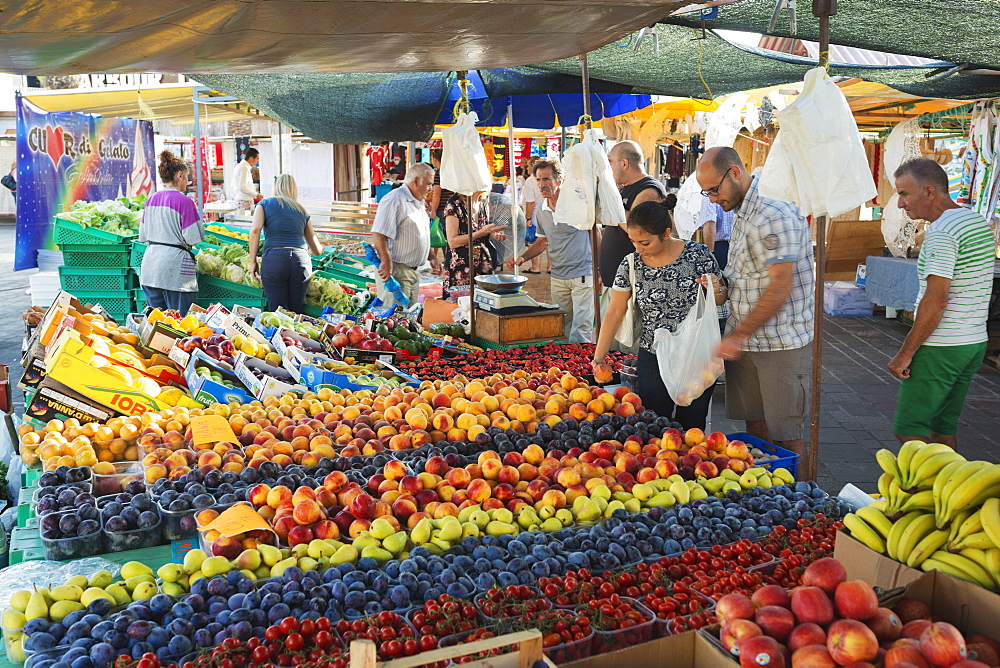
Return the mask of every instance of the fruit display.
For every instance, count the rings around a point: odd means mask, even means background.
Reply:
[[[211,358],[224,362],[231,366],[234,362],[235,355],[238,350],[233,341],[221,334],[213,334],[209,337],[193,336],[178,339],[175,344],[183,352],[190,353],[197,349],[202,351]],[[257,350],[255,346],[254,353]]]
[[[419,377],[446,377],[464,374],[480,377],[496,374],[511,374],[521,369],[529,374],[544,373],[566,373],[581,377],[589,376],[592,372],[590,364],[594,351],[594,344],[550,344],[502,351],[491,349],[472,353],[449,359],[421,360],[407,364],[407,370]],[[614,372],[620,372],[628,356],[618,352],[610,352],[607,359]]]
[[[249,241],[249,234],[246,232],[235,230],[216,224],[209,224],[205,226],[205,231],[217,235],[236,238],[245,241]],[[206,236],[206,243],[214,243],[207,238]],[[215,243],[215,245],[223,245],[219,243]],[[219,240],[217,236],[215,240]]]
[[[878,451],[876,458],[883,470],[878,485],[883,498],[845,517],[845,525],[853,537],[869,547],[912,568],[941,571],[991,590],[1000,589],[1000,466],[983,461],[971,461],[944,445],[910,441],[901,446],[898,456],[887,450]]]
[[[367,305],[368,299],[363,299],[356,289],[331,278],[314,275],[309,282],[304,300],[306,304],[317,308],[330,307],[337,313],[348,314],[354,314]],[[361,291],[368,295],[367,291]]]
[[[369,331],[360,325],[342,322],[334,326],[334,331],[330,336],[330,344],[338,349],[351,348],[373,351],[392,351],[395,347],[389,339],[375,330]]]

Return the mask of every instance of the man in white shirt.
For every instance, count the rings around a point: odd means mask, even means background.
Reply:
[[[248,148],[244,155],[244,159],[239,162],[234,171],[235,189],[236,193],[235,197],[239,210],[251,210],[258,195],[257,190],[252,178],[252,168],[259,163],[259,151],[254,148]]]

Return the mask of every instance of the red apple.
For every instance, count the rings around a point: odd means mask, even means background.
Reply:
[[[900,620],[904,625],[911,621],[921,619],[929,620],[931,616],[929,607],[923,602],[913,599],[906,598],[899,600],[893,608]]]
[[[967,650],[964,637],[954,626],[946,622],[936,622],[924,631],[919,639],[921,652],[927,658],[929,662],[937,666],[950,666],[960,660],[967,658]]]
[[[929,619],[917,619],[910,622],[905,623],[901,629],[901,637],[906,638],[910,638],[915,640],[919,640],[925,630],[926,630],[930,627],[931,623]]]
[[[893,641],[897,640],[900,636],[902,625],[897,615],[891,609],[879,607],[876,611],[875,615],[865,622],[872,630],[880,642]]]
[[[825,646],[827,638],[826,632],[819,625],[812,622],[800,624],[793,629],[786,642],[789,650],[794,653],[797,650],[808,645],[821,645]]]
[[[914,665],[920,668],[930,668],[929,664],[920,651],[918,641],[908,639],[904,639],[908,644],[897,645],[895,642],[888,650],[883,660],[883,664],[884,668],[897,668],[905,664]]]
[[[855,580],[847,582],[840,583],[835,590],[834,601],[837,612],[841,617],[863,621],[870,619],[874,616],[879,608],[877,596],[872,586],[861,580]]]
[[[963,659],[952,664],[950,668],[992,668],[987,664],[979,661],[967,659]]]
[[[837,668],[837,664],[834,661],[825,645],[814,644],[805,646],[798,649],[793,652],[791,658],[791,664],[792,668]]]
[[[805,586],[813,586],[821,588],[829,595],[833,595],[839,583],[846,581],[846,570],[840,562],[832,558],[826,557],[817,560],[808,566],[803,573],[801,579],[801,584]]]
[[[774,606],[766,606],[757,610],[754,620],[766,635],[770,636],[781,642],[785,642],[796,624],[795,617],[791,611],[785,608]]]
[[[977,634],[974,634],[967,637],[967,645],[973,643],[989,645],[1000,657],[1000,643],[993,639],[992,638]],[[996,663],[990,665],[1000,665],[1000,662]]]
[[[739,656],[738,644],[740,640],[749,637],[763,635],[760,627],[755,623],[747,619],[735,619],[720,629],[720,640],[725,648],[734,655]]]
[[[778,585],[766,585],[754,591],[750,598],[757,608],[773,605],[790,609],[791,603],[788,592],[785,588]]]
[[[743,594],[737,593],[725,594],[716,603],[715,613],[721,625],[725,625],[737,619],[743,619],[754,620],[756,609],[750,598]]]
[[[990,666],[995,666],[1000,665],[1000,656],[992,646],[986,643],[980,642],[969,642],[967,645],[967,653],[969,659],[982,662]],[[968,639],[971,640],[972,636]]]
[[[833,620],[834,614],[832,603],[824,590],[815,586],[796,587],[790,594],[792,611],[799,622],[812,622],[821,625],[829,624]]]
[[[784,668],[785,664],[784,651],[781,645],[772,637],[765,635],[753,636],[741,639],[738,643],[740,662],[742,668]]]
[[[830,625],[828,630],[827,647],[832,658],[839,664],[844,665],[855,662],[871,661],[877,657],[879,648],[878,641],[873,632],[864,624],[855,620],[837,620]]]

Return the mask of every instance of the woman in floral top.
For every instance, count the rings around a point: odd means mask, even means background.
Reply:
[[[443,291],[444,299],[454,300],[461,296],[467,296],[470,292],[470,282],[468,236],[470,216],[462,196],[456,194],[451,197],[444,209],[445,231],[448,244],[445,251],[445,266],[447,273],[444,280]],[[476,268],[476,275],[491,274],[493,268],[491,255],[488,244],[488,239],[491,234],[497,237],[501,237],[501,227],[488,222],[487,200],[484,191],[475,193],[470,198],[472,213],[473,260]]]
[[[624,259],[618,269],[613,286],[611,301],[603,322],[592,365],[604,364],[607,352],[625,314],[633,290],[637,290],[635,306],[642,315],[637,368],[637,392],[646,406],[660,415],[672,418],[687,428],[705,428],[713,385],[687,407],[676,406],[668,394],[661,377],[655,353],[654,341],[656,330],[664,328],[674,333],[695,304],[705,274],[713,275],[717,304],[724,300],[725,287],[721,287],[720,269],[713,255],[704,245],[673,237],[673,220],[667,204],[652,201],[642,203],[630,211],[626,230],[637,251]],[[634,263],[635,286],[630,279],[630,261]]]

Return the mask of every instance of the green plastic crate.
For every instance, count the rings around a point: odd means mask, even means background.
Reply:
[[[206,274],[197,274],[199,299],[221,302],[223,300],[238,300],[247,298],[264,299],[264,294],[262,288],[255,288],[251,286],[222,279]]]
[[[147,297],[142,287],[132,290],[135,312],[138,313],[142,313],[145,309],[147,305]]]
[[[20,527],[25,527],[28,520],[35,517],[34,505],[30,502],[20,503],[18,504],[17,525]],[[29,490],[30,492],[34,490]]]
[[[22,487],[26,488],[37,487],[38,479],[43,472],[40,463],[31,468],[24,469],[22,472],[21,479]],[[25,402],[30,404],[30,400]]]
[[[237,305],[249,308],[253,308],[266,309],[267,302],[265,298],[259,298],[243,297],[231,299],[213,299],[203,298],[199,297],[196,301],[196,305],[207,308],[217,303],[230,310]]]
[[[137,237],[137,234],[127,235],[120,235],[97,228],[85,227],[56,215],[54,229],[54,243],[61,247],[66,244],[75,245],[116,245],[127,244]]]
[[[249,246],[249,241],[225,233],[206,229],[205,236],[212,235],[217,237],[221,240],[228,243],[236,243],[245,246]],[[219,223],[210,223],[214,226],[219,226],[231,232],[240,233],[245,233],[249,235],[249,230],[236,226]],[[263,239],[263,232],[260,237]]]
[[[85,304],[99,304],[112,315],[119,314],[125,314],[133,312],[133,296],[131,290],[111,291],[91,291],[73,291],[73,295],[81,302]]]
[[[106,245],[88,244],[83,245],[75,244],[61,245],[63,264],[68,267],[129,267],[129,244],[110,244]]]
[[[138,269],[141,265],[143,256],[148,248],[148,244],[147,244],[136,241],[130,245],[130,250],[129,265],[134,268]]]
[[[107,267],[59,266],[61,288],[74,294],[78,291],[122,291],[134,289],[138,284],[138,277],[134,270],[128,267]]]
[[[313,306],[307,304],[303,304],[302,313],[309,316],[317,318],[321,317],[324,307]]]
[[[10,566],[27,561],[40,560],[45,559],[45,553],[37,527],[35,528],[15,528],[11,531],[9,554]]]
[[[563,339],[551,340],[544,340],[513,344],[499,344],[488,341],[477,336],[472,344],[485,349],[503,350],[503,351],[521,348],[534,347],[540,347],[554,343],[560,343]]]

